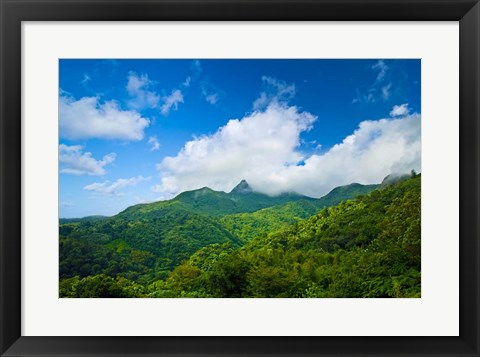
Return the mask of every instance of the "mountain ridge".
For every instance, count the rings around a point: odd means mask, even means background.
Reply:
[[[190,209],[195,212],[215,217],[219,217],[231,214],[242,213],[250,213],[265,208],[298,200],[317,200],[313,198],[291,192],[287,192],[274,196],[254,191],[246,180],[241,180],[230,192],[216,191],[208,187],[203,187],[199,189],[182,192],[170,200],[132,206],[117,214],[121,216],[127,215],[135,211],[142,212],[150,212],[156,207],[160,209],[174,202],[179,202],[183,204],[186,209]]]
[[[101,220],[119,216],[123,216],[134,211],[142,211],[150,207],[154,207],[163,208],[176,202],[180,202],[187,205],[185,208],[189,208],[215,216],[220,216],[239,213],[252,212],[269,207],[283,204],[293,201],[309,201],[313,202],[319,200],[338,203],[343,199],[343,193],[346,193],[346,199],[353,197],[347,191],[354,191],[363,194],[389,183],[386,183],[392,175],[387,175],[380,184],[368,184],[352,183],[345,185],[336,187],[323,196],[316,198],[304,195],[291,191],[286,191],[276,195],[270,195],[255,191],[244,178],[229,192],[214,190],[206,186],[198,189],[183,191],[171,199],[132,205],[112,216],[105,216],[99,215],[69,218],[59,218],[61,224],[66,223],[93,221]],[[395,177],[395,182],[409,178],[407,174],[400,177]],[[248,204],[249,200],[261,201],[261,203],[254,205]],[[227,207],[222,207],[222,204],[227,204]],[[212,202],[206,202],[210,200],[211,198]]]
[[[338,203],[343,199],[352,198],[352,191],[357,194],[364,194],[376,188],[382,187],[411,178],[412,174],[403,174],[393,173],[388,175],[378,184],[361,184],[356,182],[341,186],[337,186],[323,196],[316,198],[299,194],[295,192],[288,191],[275,195],[270,195],[255,191],[244,178],[229,192],[221,191],[216,191],[206,186],[198,189],[183,191],[170,200],[165,200],[147,203],[136,204],[128,207],[113,216],[107,216],[97,215],[81,217],[67,218],[59,218],[60,223],[67,223],[103,220],[137,210],[141,211],[144,208],[152,206],[163,207],[174,202],[181,202],[189,205],[191,209],[199,210],[202,213],[209,213],[214,216],[220,216],[239,213],[251,212],[292,201],[302,200],[313,201],[320,200],[327,201],[329,205]],[[261,204],[250,206],[244,202],[250,198],[263,201]],[[209,197],[216,196],[213,200],[207,204],[208,208],[202,207],[205,202],[205,196]],[[227,203],[226,211],[219,212],[218,205]],[[345,198],[342,193],[346,193]]]

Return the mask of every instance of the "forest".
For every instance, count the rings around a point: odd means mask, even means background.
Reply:
[[[59,226],[59,296],[65,298],[417,298],[421,296],[421,175],[412,171],[410,175],[388,176],[379,185],[363,185],[356,183],[336,188],[322,198],[315,199],[291,192],[272,197],[254,191],[244,179],[230,193],[215,191],[205,187],[197,190],[184,192],[170,200],[132,206],[112,217],[95,216],[78,219],[61,219]]]

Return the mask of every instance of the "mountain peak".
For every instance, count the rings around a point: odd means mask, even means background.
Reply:
[[[253,192],[253,191],[246,180],[244,178],[239,184],[232,189],[231,193],[237,193],[241,194]]]

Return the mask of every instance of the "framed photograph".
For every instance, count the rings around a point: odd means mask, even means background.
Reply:
[[[269,1],[94,1],[0,1],[2,12],[1,47],[1,236],[1,317],[0,346],[1,356],[46,355],[300,355],[479,356],[479,245],[478,238],[479,42],[480,6],[477,1]]]

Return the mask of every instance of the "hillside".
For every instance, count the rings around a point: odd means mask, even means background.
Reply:
[[[208,188],[185,192],[171,200],[133,206],[112,217],[89,217],[77,219],[60,219],[60,278],[67,278],[77,275],[83,277],[104,273],[110,276],[120,276],[139,281],[146,281],[163,276],[202,247],[216,243],[229,243],[236,248],[244,243],[218,220],[218,216],[241,212],[252,212],[258,209],[296,200],[315,200],[296,194],[288,193],[273,197],[253,191],[246,181],[242,181],[229,193],[214,191]]]
[[[285,228],[294,223],[307,218],[316,213],[323,208],[335,205],[345,200],[351,199],[363,194],[367,194],[377,188],[379,185],[363,185],[356,183],[349,185],[338,187],[319,199],[301,199],[259,210],[252,213],[242,213],[224,216],[219,220],[230,232],[243,241],[247,241],[270,232]]]
[[[198,214],[178,202],[168,202],[163,205],[161,210],[155,210],[140,217],[135,214],[131,216],[124,212],[116,216],[96,222],[84,222],[72,224],[65,224],[60,226],[60,277],[94,275],[103,272],[109,275],[119,275],[136,279],[140,278],[149,279],[170,270],[199,249],[209,244],[230,242],[235,246],[239,246],[240,242],[220,224],[210,217]]]
[[[294,224],[286,229],[253,239],[240,249],[232,250],[227,246],[216,245],[204,248],[172,272],[166,280],[158,281],[150,286],[150,296],[219,297],[323,297],[330,298],[353,297],[420,297],[420,284],[421,280],[420,265],[421,230],[420,219],[420,195],[421,178],[418,176],[372,192],[353,200],[345,201],[336,206],[324,209],[307,220]]]
[[[79,297],[83,296],[216,297],[333,297],[418,296],[420,276],[419,235],[420,181],[417,177],[374,190],[378,185],[365,186],[354,184],[335,189],[321,199],[304,199],[295,194],[292,201],[253,211],[220,216],[218,210],[212,214],[211,200],[203,201],[203,195],[219,198],[223,204],[235,196],[249,196],[244,202],[252,202],[253,193],[247,184],[243,182],[228,194],[205,189],[191,191],[172,200],[131,207],[116,216],[99,220],[60,224],[60,258],[61,296]],[[358,198],[338,204],[344,198]],[[207,208],[200,209],[202,201]]]

